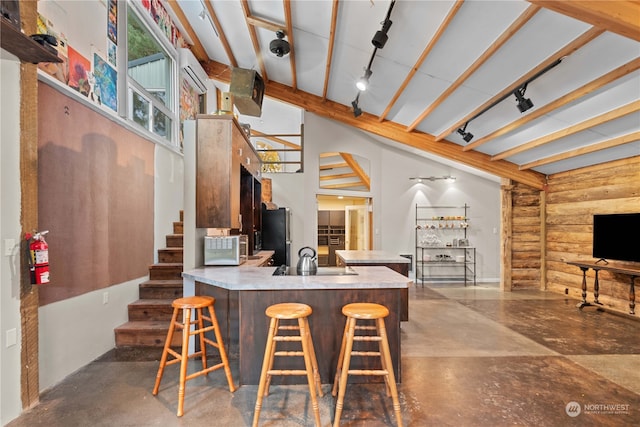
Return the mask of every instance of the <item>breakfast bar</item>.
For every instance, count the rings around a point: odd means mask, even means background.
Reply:
[[[331,267],[325,270],[319,269],[318,274],[306,276],[290,275],[273,275],[277,267],[203,267],[183,272],[184,295],[208,295],[216,298],[215,309],[229,357],[239,359],[239,384],[258,384],[268,329],[268,322],[265,311],[268,306],[284,302],[295,302],[307,304],[314,310],[309,319],[322,383],[333,383],[345,321],[341,310],[344,305],[355,302],[368,302],[382,304],[391,312],[385,320],[394,371],[397,382],[401,380],[400,320],[402,308],[402,293],[411,283],[411,279],[385,267],[375,266]],[[307,378],[295,376],[273,378],[274,383],[288,384],[305,382]],[[378,380],[370,377],[354,376],[349,380],[366,382]],[[275,368],[299,369],[303,366],[277,366],[282,360],[276,360]],[[356,369],[364,369],[375,364],[368,361],[362,361],[362,367]]]
[[[405,276],[409,276],[409,273],[411,260],[406,257],[385,251],[381,250],[336,250],[336,259],[337,265],[354,266],[385,266]],[[402,290],[402,302],[401,321],[409,321],[408,306],[408,289]]]

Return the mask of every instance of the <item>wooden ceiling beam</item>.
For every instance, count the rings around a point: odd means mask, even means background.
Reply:
[[[575,101],[589,94],[594,92],[616,80],[625,76],[639,69],[640,67],[640,58],[635,59],[588,83],[568,93],[522,117],[482,138],[475,142],[464,147],[465,152],[466,151],[497,137],[512,132],[520,127]]]
[[[505,44],[542,8],[531,4],[498,38],[488,49],[484,51],[480,57],[457,78],[455,82],[450,85],[432,104],[427,107],[414,123],[411,129],[416,127],[422,121],[427,117],[451,95],[455,91]]]
[[[579,123],[557,131],[500,153],[490,158],[493,160],[500,160],[514,155],[555,141],[596,126],[600,125],[636,112],[640,111],[640,101],[634,101],[628,104]]]
[[[368,174],[354,158],[351,154],[347,153],[342,153],[341,151],[340,155],[357,175],[364,185],[370,190],[370,179]]]
[[[294,90],[297,90],[297,77],[295,55],[295,47],[293,31],[291,9],[291,0],[283,0],[284,11],[285,17],[286,33],[290,47],[290,51],[288,55],[290,63],[291,73],[291,85]]]
[[[433,37],[427,45],[403,82],[396,92],[378,120],[383,121],[389,113],[412,79],[446,30],[461,7],[463,3],[463,1],[458,0],[452,7],[446,17],[437,30]],[[415,127],[422,119],[418,118],[409,126],[408,131],[412,131]]]
[[[269,81],[260,47],[260,46],[255,28],[255,18],[251,14],[248,2],[248,0],[241,0],[240,2],[245,17],[245,21],[247,26],[254,51],[261,72],[260,74],[266,84]]]
[[[602,1],[592,0],[528,0],[529,2],[593,25],[635,40],[640,42],[640,1],[634,0],[606,0]]]
[[[358,182],[346,182],[348,183],[334,184],[323,184],[321,188],[326,189],[343,189],[352,187],[365,186]]]
[[[233,67],[237,67],[237,61],[235,57],[221,25],[213,8],[211,1],[205,0],[204,3],[211,18],[215,30],[226,53],[230,63]]]
[[[521,165],[520,169],[524,170],[543,165],[560,161],[579,156],[599,151],[634,142],[640,140],[640,131],[617,137],[604,141],[561,153]]]
[[[208,61],[209,57],[207,53],[189,22],[186,16],[176,0],[167,0],[167,3],[174,12],[185,30],[193,42],[191,49],[194,55],[200,62]]]
[[[319,170],[328,170],[333,169],[344,168],[348,167],[348,163],[344,162],[339,163],[325,164],[319,166]]]
[[[351,172],[347,173],[339,174],[325,175],[321,175],[320,178],[321,181],[326,180],[344,179],[347,178],[356,178],[357,174],[354,172]]]
[[[463,124],[467,123],[473,118],[485,111],[501,99],[511,94],[529,80],[561,59],[573,53],[602,34],[604,30],[592,27],[588,30],[563,47],[550,56],[506,88],[488,100],[483,104],[464,117],[458,120],[446,130],[436,137],[437,140],[441,140],[460,128]],[[466,150],[476,147],[484,142],[484,137],[466,146]]]
[[[338,12],[338,0],[333,0],[332,9],[332,13],[328,47],[326,63],[325,72],[325,77],[323,86],[322,99],[325,100],[327,99],[328,88],[331,71],[331,67],[333,55],[335,40],[336,29]]]
[[[437,142],[434,136],[419,131],[407,132],[404,125],[389,121],[380,123],[375,116],[365,112],[356,119],[350,107],[335,102],[324,100],[320,97],[300,90],[294,91],[288,86],[272,81],[265,86],[265,95],[271,98],[297,106],[307,111],[321,116],[420,150],[434,154],[475,168],[503,178],[508,178],[540,190],[544,189],[546,182],[546,175],[530,170],[522,171],[513,163],[503,160],[491,161],[490,156],[476,151],[464,152],[460,145],[447,141]],[[229,83],[231,75],[231,67],[214,61],[210,61],[202,65],[210,78],[219,81]]]

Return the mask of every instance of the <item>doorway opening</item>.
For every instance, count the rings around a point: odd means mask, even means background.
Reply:
[[[335,250],[370,250],[372,239],[372,198],[332,195],[317,195],[317,244],[318,266],[336,266]]]

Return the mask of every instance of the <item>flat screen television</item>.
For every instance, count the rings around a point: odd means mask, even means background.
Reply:
[[[622,214],[594,214],[593,219],[593,257],[606,260],[611,260],[640,262],[640,213],[626,213]]]

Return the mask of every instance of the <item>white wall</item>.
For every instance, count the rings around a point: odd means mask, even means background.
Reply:
[[[499,232],[500,222],[500,191],[498,182],[428,159],[383,144],[360,131],[306,112],[304,119],[305,125],[304,174],[264,174],[273,180],[273,202],[280,206],[290,207],[292,211],[292,263],[296,264],[298,248],[309,245],[316,248],[317,211],[316,194],[350,195],[373,198],[373,221],[374,237],[373,248],[400,254],[415,254],[415,205],[471,205],[468,235],[472,245],[477,247],[478,281],[498,281],[500,274]],[[370,159],[371,192],[323,190],[319,188],[318,160],[320,152],[345,151]],[[452,175],[458,177],[455,183],[436,181],[425,184],[415,184],[408,178],[422,175],[433,176]]]
[[[155,148],[154,217],[155,224],[154,229],[155,234],[154,239],[154,259],[157,263],[157,250],[166,247],[166,234],[173,234],[173,223],[180,220],[180,211],[184,206],[184,199],[183,195],[184,183],[184,167],[183,156],[157,143]]]
[[[7,248],[7,239],[13,239],[18,246],[21,238],[20,217],[20,207],[21,201],[19,159],[20,141],[20,62],[14,57],[3,50],[0,62],[0,229],[1,252],[0,257],[0,424],[4,425],[19,415],[21,411],[20,382],[21,370],[20,285],[19,268],[20,252],[17,247],[11,248],[12,256],[4,255]],[[7,345],[6,339],[15,335],[17,344]]]
[[[127,305],[139,298],[138,284],[148,278],[144,276],[139,278],[45,306],[39,309],[39,385],[42,392],[116,346],[114,329],[128,320]],[[21,237],[20,226],[19,113],[19,62],[2,59],[0,73],[2,77],[1,96],[0,181],[0,241],[4,255],[5,239],[14,239],[18,245]],[[20,383],[21,362],[20,357],[20,312],[19,253],[15,248],[12,257],[2,256],[0,260],[0,423],[3,425],[21,414]],[[178,220],[180,211],[183,207],[183,182],[184,170],[182,156],[157,144],[155,152],[154,215],[155,233],[154,252],[166,245],[164,236],[173,232],[173,222]],[[6,347],[5,337],[15,331],[17,344]]]
[[[56,384],[67,376],[115,347],[115,328],[128,321],[127,305],[139,298],[139,283],[147,280],[148,275],[139,278],[44,306],[39,309],[39,338],[40,390],[45,390]],[[154,255],[157,260],[157,249],[166,247],[165,236],[173,233],[173,222],[179,220],[179,212],[183,207],[183,193],[184,169],[182,155],[156,144],[155,153],[154,206]]]

